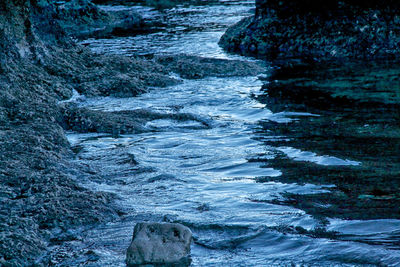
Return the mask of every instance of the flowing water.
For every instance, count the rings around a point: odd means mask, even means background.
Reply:
[[[91,166],[105,179],[84,181],[85,187],[114,193],[119,197],[118,202],[128,212],[122,219],[87,232],[81,242],[70,244],[83,249],[63,264],[68,265],[103,266],[124,266],[125,252],[130,242],[133,228],[136,222],[145,220],[178,222],[189,226],[193,232],[195,241],[192,247],[192,266],[366,266],[387,265],[396,266],[400,261],[399,245],[400,221],[394,220],[350,221],[330,219],[326,222],[314,218],[303,211],[289,206],[272,204],[269,200],[282,198],[281,193],[287,192],[301,194],[324,193],[335,185],[291,184],[276,182],[258,183],[257,177],[278,177],[282,174],[281,170],[269,167],[267,162],[283,152],[289,159],[340,168],[349,165],[363,164],[355,160],[319,154],[290,147],[267,145],[263,141],[285,140],[286,136],[274,136],[259,125],[264,120],[283,124],[305,117],[321,116],[319,114],[288,112],[273,113],[268,106],[257,101],[255,97],[261,93],[262,82],[256,77],[242,77],[212,78],[185,80],[179,85],[153,90],[134,98],[79,98],[79,105],[92,109],[110,111],[146,108],[167,114],[190,113],[207,122],[209,127],[197,121],[153,120],[146,125],[149,131],[141,134],[123,135],[117,138],[103,134],[85,134],[69,133],[68,138],[72,145],[81,147],[77,160]],[[167,21],[169,26],[158,32],[135,36],[83,41],[97,53],[115,53],[128,55],[169,54],[189,54],[219,58],[251,60],[246,58],[226,54],[216,44],[228,26],[251,14],[254,1],[233,1],[226,0],[203,6],[180,6],[161,13],[145,7],[131,7],[150,17],[158,17]],[[330,231],[336,231],[340,234],[329,236]],[[128,160],[133,157],[138,164],[133,164]],[[115,6],[106,8],[128,8]]]

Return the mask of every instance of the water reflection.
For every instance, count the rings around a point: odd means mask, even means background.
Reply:
[[[356,116],[350,114],[354,111],[339,107],[346,112],[339,113],[320,99],[315,100],[309,86],[304,90],[290,82],[291,75],[305,75],[281,69],[266,85],[256,77],[209,78],[197,80],[186,80],[181,84],[160,90],[156,89],[134,98],[120,99],[109,97],[85,99],[80,98],[79,105],[92,109],[107,111],[130,110],[146,108],[166,114],[191,113],[207,122],[211,127],[201,127],[197,121],[183,121],[168,119],[149,121],[145,133],[133,135],[123,135],[118,138],[100,134],[82,134],[70,133],[68,137],[72,146],[81,146],[76,159],[89,165],[99,177],[81,181],[92,189],[111,192],[119,195],[119,204],[125,208],[127,215],[120,220],[89,231],[81,246],[83,251],[90,251],[98,256],[93,265],[122,266],[134,223],[144,220],[181,222],[191,228],[195,238],[192,253],[194,266],[281,266],[299,264],[310,266],[357,266],[396,265],[400,260],[400,253],[390,248],[397,248],[399,222],[394,220],[351,221],[340,219],[325,219],[331,215],[360,216],[369,212],[365,209],[354,210],[360,195],[370,200],[378,193],[372,186],[353,188],[347,185],[359,185],[360,174],[371,172],[371,163],[380,156],[371,158],[374,152],[386,148],[386,155],[392,156],[390,163],[397,163],[392,152],[396,147],[396,128],[392,124],[382,132],[380,124],[373,121],[373,117],[365,122],[366,109],[357,110]],[[163,53],[184,53],[223,58],[238,58],[225,54],[216,44],[225,27],[249,13],[250,1],[222,1],[219,5],[180,7],[166,12],[171,26],[164,31],[152,34],[103,40],[85,40],[92,50],[102,53],[136,54]],[[382,133],[382,139],[363,138],[366,122],[376,135]],[[384,175],[382,161],[378,161],[375,176]],[[79,255],[66,264],[74,265],[85,260]],[[364,147],[366,141],[375,140],[370,151]],[[304,80],[313,80],[321,77],[309,74]]]

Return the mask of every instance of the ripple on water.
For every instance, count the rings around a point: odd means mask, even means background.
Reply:
[[[338,159],[332,162],[324,162],[325,158],[309,152],[298,151],[291,148],[276,148],[264,145],[263,138],[255,138],[253,131],[258,128],[257,120],[269,119],[278,116],[284,118],[284,114],[276,115],[249,97],[243,97],[243,92],[254,92],[261,87],[254,77],[240,78],[210,78],[199,81],[187,81],[185,85],[170,87],[165,90],[150,92],[136,98],[122,99],[106,98],[87,99],[80,104],[97,109],[112,110],[135,109],[146,103],[150,109],[173,115],[178,111],[211,118],[214,122],[211,128],[186,128],[186,124],[167,119],[151,123],[163,130],[134,135],[124,135],[118,138],[95,134],[84,135],[72,134],[68,136],[72,144],[83,146],[78,158],[91,164],[101,176],[106,177],[110,181],[87,181],[87,186],[101,190],[116,193],[121,197],[120,201],[130,212],[148,214],[148,220],[159,220],[166,215],[173,221],[184,223],[193,229],[197,242],[193,247],[194,265],[207,266],[224,266],[227,262],[242,265],[244,258],[249,266],[256,266],[261,262],[281,265],[296,262],[299,256],[306,262],[330,266],[337,263],[342,267],[348,261],[350,266],[376,263],[381,256],[389,263],[400,257],[396,253],[391,257],[383,257],[386,251],[358,241],[357,236],[334,241],[276,231],[274,227],[281,226],[301,227],[310,230],[320,226],[320,222],[300,210],[291,207],[271,204],[272,200],[287,192],[300,194],[321,193],[327,192],[327,186],[286,184],[277,182],[257,183],[256,177],[281,175],[280,171],[269,168],[262,168],[260,163],[247,161],[252,158],[273,158],[280,149],[299,160],[336,164]],[[95,252],[100,255],[100,263],[118,265],[124,258],[124,250],[128,243],[130,234],[119,243],[112,241],[113,248],[108,247],[110,243],[103,244],[104,237],[107,242],[120,233],[131,233],[133,225],[132,221],[111,224],[100,230],[94,230],[89,239],[96,244]],[[131,153],[140,165],[121,164],[124,153]],[[291,119],[298,114],[288,113],[287,118]],[[339,249],[343,252],[343,256],[336,256]],[[314,114],[299,114],[299,116],[311,116]],[[268,139],[281,138],[266,135]],[[371,255],[366,250],[374,251]]]
[[[304,151],[290,147],[278,147],[276,149],[282,152],[290,158],[297,161],[303,161],[312,162],[320,165],[331,166],[347,166],[351,165],[353,166],[357,166],[361,164],[361,162],[354,161],[346,159],[341,159],[336,157],[324,155],[323,156],[319,156],[315,153],[307,151]]]
[[[254,1],[225,1],[227,2],[211,6],[183,6],[166,10],[162,13],[144,7],[140,7],[102,6],[103,9],[115,11],[115,10],[128,9],[136,10],[148,20],[154,20],[163,22],[168,26],[162,31],[149,34],[114,38],[110,39],[90,39],[80,42],[98,53],[108,53],[128,55],[167,54],[188,54],[207,57],[236,59],[241,57],[234,55],[228,55],[218,46],[218,42],[227,27],[237,22],[241,19],[252,14],[254,5]]]
[[[165,114],[165,119],[149,122],[147,126],[151,131],[135,135],[125,135],[115,138],[101,134],[83,134],[69,133],[68,138],[72,146],[78,147],[77,160],[89,165],[98,176],[82,178],[82,182],[92,189],[115,193],[119,196],[118,203],[126,209],[128,215],[115,222],[109,223],[86,233],[80,253],[66,266],[84,262],[84,252],[93,253],[98,256],[93,265],[89,260],[83,264],[97,266],[124,266],[125,251],[130,241],[133,227],[136,221],[171,221],[183,223],[193,230],[196,241],[192,248],[193,266],[289,266],[303,263],[307,266],[355,266],[396,265],[400,260],[399,251],[387,250],[398,245],[399,222],[394,220],[356,221],[330,220],[326,230],[340,232],[334,239],[318,238],[293,231],[297,227],[310,231],[318,227],[325,227],[320,221],[293,207],[272,204],[271,200],[281,197],[281,193],[309,194],[326,192],[332,185],[319,186],[310,184],[299,185],[275,182],[257,183],[257,177],[272,176],[280,177],[281,171],[261,165],[282,152],[292,159],[311,162],[324,165],[358,165],[355,161],[317,154],[288,147],[275,147],[264,145],[265,140],[284,140],[286,136],[274,136],[261,130],[257,123],[264,120],[286,123],[303,116],[318,116],[317,114],[288,112],[274,113],[250,96],[259,94],[262,83],[255,77],[226,78],[209,78],[198,80],[184,80],[182,84],[160,90],[156,89],[134,98],[119,99],[108,97],[87,99],[75,95],[79,105],[96,110],[110,111],[142,109],[146,108]],[[221,58],[239,58],[227,54],[218,47],[217,43],[226,26],[232,24],[248,13],[254,1],[221,1],[219,5],[205,6],[184,6],[169,10],[165,15],[173,25],[162,32],[130,37],[84,41],[95,51],[102,53],[133,54],[184,53]],[[179,113],[192,114],[203,120],[209,119],[211,127],[202,127],[199,121],[177,121],[171,117]],[[145,10],[145,17],[158,16],[154,10]]]

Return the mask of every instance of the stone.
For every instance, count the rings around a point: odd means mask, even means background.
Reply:
[[[397,59],[399,55],[397,45],[400,39],[400,24],[397,18],[400,8],[398,2],[390,0],[386,1],[373,0],[369,1],[351,0],[338,1],[328,0],[323,2],[314,0],[295,1],[291,0],[256,0],[256,10],[254,16],[246,18],[229,28],[221,38],[219,44],[226,50],[246,55],[259,57],[277,63],[290,60],[301,60],[305,63],[348,60],[378,60]],[[393,34],[387,35],[390,31]]]
[[[127,251],[127,256],[126,260],[127,266],[153,265],[174,266],[190,266],[190,247],[192,238],[192,234],[189,228],[180,224],[172,223],[154,223],[144,222],[136,224],[134,228],[132,241]]]

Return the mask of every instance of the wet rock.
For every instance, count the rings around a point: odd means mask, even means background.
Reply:
[[[171,266],[190,266],[190,247],[192,239],[192,234],[189,228],[180,224],[170,223],[139,223],[135,225],[132,242],[127,251],[127,257],[126,262],[128,266],[137,266],[150,264],[154,265]]]
[[[176,177],[174,175],[166,174],[160,174],[162,175],[158,175],[154,177],[152,177],[147,180],[149,182],[147,183],[152,183],[160,181],[163,181],[176,180]]]
[[[154,61],[137,58],[130,58],[119,56],[95,56],[88,51],[84,50],[78,58],[73,61],[75,65],[65,62],[65,66],[71,66],[71,70],[65,73],[65,70],[60,70],[66,77],[69,81],[71,75],[75,78],[71,81],[75,86],[76,90],[80,93],[89,96],[103,96],[126,97],[136,96],[141,93],[148,91],[149,87],[164,87],[176,84],[181,82],[168,76],[169,70]],[[48,67],[54,69],[54,64],[49,63]],[[83,69],[78,65],[85,66]]]
[[[137,13],[131,10],[106,11],[98,7],[98,6],[87,0],[73,0],[56,4],[54,2],[47,0],[41,0],[38,5],[40,9],[40,17],[45,20],[51,21],[58,24],[59,27],[69,35],[80,39],[92,37],[103,38],[113,35],[125,34],[141,32],[147,27],[141,16]]]
[[[141,16],[137,13],[131,10],[107,11],[101,9],[89,1],[83,0],[74,0],[67,3],[63,6],[59,7],[62,11],[62,16],[60,21],[63,22],[64,29],[73,36],[81,38],[86,38],[90,37],[103,38],[111,35],[132,34],[136,32],[142,32],[146,26]],[[67,20],[64,18],[70,18]]]
[[[362,3],[358,1],[328,1],[322,4],[312,0],[304,2],[292,1],[274,1],[258,0],[255,15],[245,19],[228,29],[219,42],[226,50],[273,60],[280,59],[300,59],[306,62],[315,62],[331,60],[358,59],[390,59],[399,57],[397,45],[400,39],[400,21],[397,16],[398,4],[391,2],[391,9],[387,8],[389,1],[382,1],[384,4],[373,1]]]
[[[210,126],[206,120],[191,114],[187,113],[166,114],[144,109],[129,111],[106,112],[86,109],[77,107],[73,104],[61,105],[61,114],[57,119],[64,129],[71,130],[82,133],[93,132],[109,133],[116,137],[120,134],[140,133],[152,130],[152,127],[145,126],[147,122],[160,119],[169,119],[179,121],[196,121],[201,123],[203,128],[209,128]]]
[[[209,58],[187,55],[176,55],[172,56],[158,56],[154,58],[156,62],[170,69],[174,72],[179,74],[181,77],[189,79],[198,79],[210,76],[223,77],[256,75],[265,71],[265,68],[262,63],[251,62],[247,61]]]
[[[196,206],[196,210],[200,211],[201,212],[210,211],[210,205],[208,203],[204,203],[202,204],[197,207]]]

